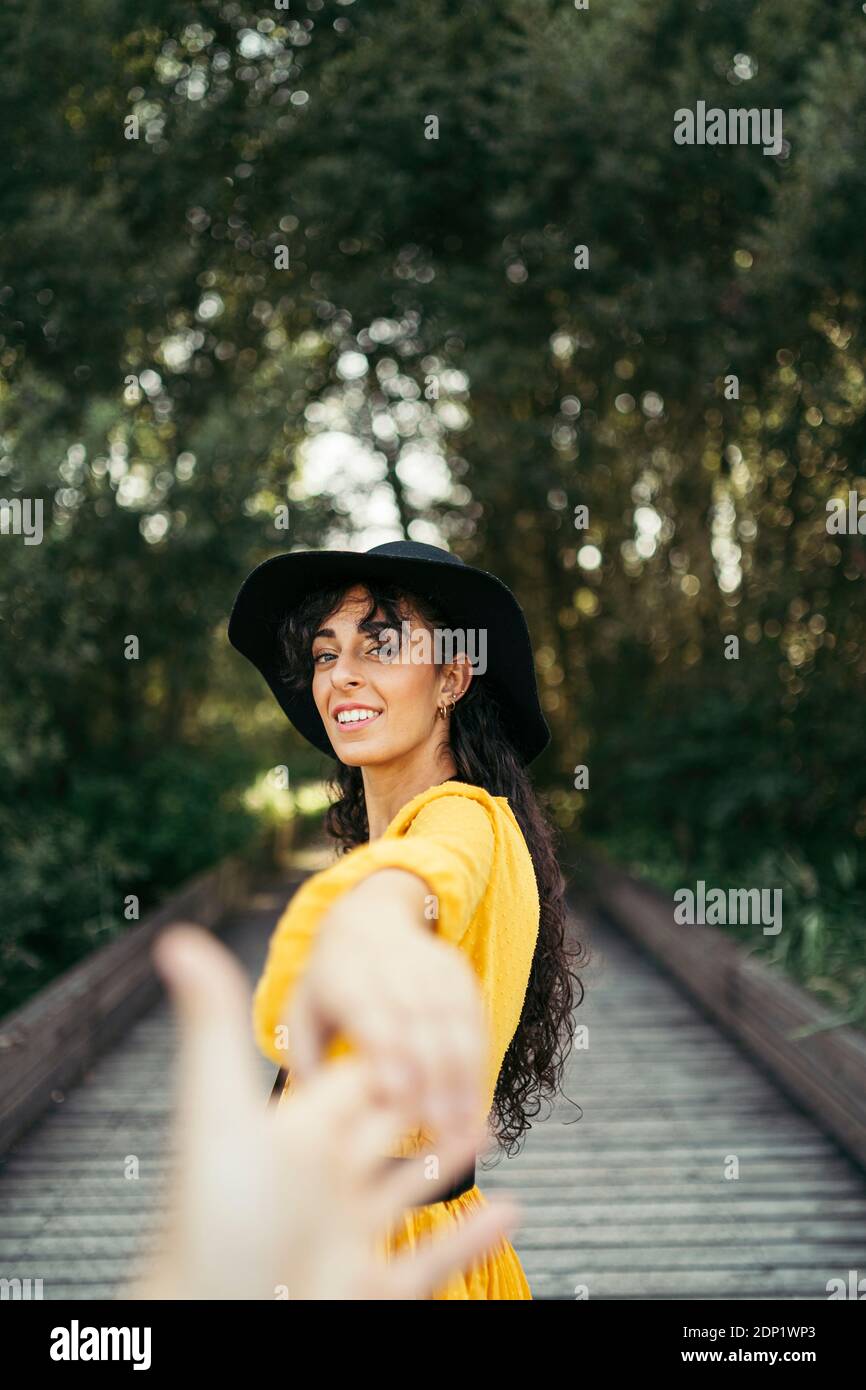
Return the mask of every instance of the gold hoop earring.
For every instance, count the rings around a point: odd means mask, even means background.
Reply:
[[[452,696],[450,706],[444,704],[438,707],[438,713],[440,718],[447,720],[456,705],[457,701],[456,697]]]

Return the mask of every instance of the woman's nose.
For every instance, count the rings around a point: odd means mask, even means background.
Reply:
[[[334,685],[341,688],[358,686],[361,682],[361,677],[353,660],[348,654],[341,654],[335,662],[331,664],[331,678]]]

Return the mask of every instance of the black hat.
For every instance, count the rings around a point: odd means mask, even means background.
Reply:
[[[508,587],[492,574],[465,564],[460,558],[440,548],[418,542],[400,541],[379,545],[366,552],[331,550],[286,552],[262,563],[245,580],[235,601],[228,626],[229,641],[260,670],[289,720],[317,749],[336,757],[310,690],[292,690],[279,676],[285,658],[276,633],[289,611],[316,589],[374,580],[397,582],[421,596],[428,596],[442,609],[452,629],[486,629],[487,642],[485,679],[500,706],[508,736],[526,763],[538,756],[550,742],[550,733],[539,704],[530,639],[523,611]]]

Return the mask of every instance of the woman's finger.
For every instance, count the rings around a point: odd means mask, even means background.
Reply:
[[[464,1123],[476,1117],[482,1104],[485,1048],[485,1038],[479,1026],[463,1017],[452,1018],[448,1017],[443,1026],[439,1054],[438,1084],[445,1108],[443,1125],[452,1126]]]
[[[346,1133],[352,1133],[375,1101],[375,1091],[371,1066],[362,1056],[336,1058],[296,1084],[287,1103],[276,1109],[276,1116],[295,1140],[297,1130],[309,1133],[314,1131],[336,1136],[336,1142],[342,1145]]]
[[[295,991],[286,1015],[286,1022],[292,1071],[299,1078],[308,1077],[314,1072],[324,1055],[328,1041],[334,1031],[326,1015],[321,1008],[312,983],[302,979]]]
[[[397,1101],[408,1092],[418,1088],[418,1078],[405,1047],[407,1021],[411,1016],[409,1002],[403,999],[385,970],[377,973],[374,963],[368,963],[360,970],[356,970],[351,981],[330,981],[327,1005],[334,1027],[367,1053],[374,1064],[377,1091],[382,1099]]]
[[[479,1104],[486,1046],[482,1009],[468,994],[460,992],[461,979],[454,980],[450,972],[444,971],[418,986],[412,1013],[400,1042],[400,1051],[415,1074],[415,1083],[421,1096],[425,1121],[437,1129],[450,1124]]]

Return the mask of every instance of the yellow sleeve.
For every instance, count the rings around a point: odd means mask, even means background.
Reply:
[[[255,1039],[262,1052],[280,1066],[286,1065],[287,1052],[278,1046],[278,1026],[307,959],[321,918],[336,898],[379,869],[400,868],[414,873],[427,883],[431,894],[430,919],[438,935],[458,946],[478,909],[491,875],[496,840],[491,815],[478,800],[457,794],[439,796],[421,807],[403,836],[387,836],[352,851],[335,865],[313,876],[298,889],[271,936],[265,967],[254,992],[253,1019]]]

